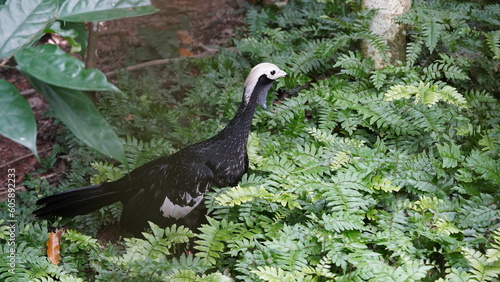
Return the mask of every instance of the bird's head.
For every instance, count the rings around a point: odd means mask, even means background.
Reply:
[[[281,78],[287,76],[287,73],[279,69],[276,65],[269,63],[261,63],[252,68],[245,82],[244,100],[247,105],[252,97],[255,97],[258,104],[259,104],[264,108],[266,108],[266,102],[267,94],[272,84],[276,79]]]

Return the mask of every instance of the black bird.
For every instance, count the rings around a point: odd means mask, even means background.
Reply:
[[[198,226],[205,221],[206,209],[202,203],[204,196],[211,187],[220,187],[235,186],[248,170],[247,142],[253,116],[258,103],[265,109],[267,93],[275,80],[288,75],[272,63],[260,63],[253,68],[245,81],[243,99],[234,117],[225,128],[212,138],[187,147],[173,154],[156,159],[137,168],[118,180],[71,190],[39,199],[36,205],[45,205],[32,212],[37,216],[54,215],[68,217],[85,214],[119,201],[124,204],[120,221],[121,227],[137,236],[148,227],[148,220],[164,227],[174,224],[183,225],[195,231]]]

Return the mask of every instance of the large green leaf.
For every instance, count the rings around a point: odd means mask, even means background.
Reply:
[[[38,39],[43,33],[45,26],[55,19],[57,9],[56,0],[12,0],[0,7],[0,58],[4,58],[10,56],[17,50],[23,46],[30,44]]]
[[[66,0],[61,6],[59,13],[59,19],[67,21],[78,22],[103,21],[111,20],[119,18],[140,16],[150,14],[155,12],[158,10],[152,6],[150,0],[120,0],[116,1],[104,0]]]
[[[111,127],[107,122],[100,114],[93,104],[84,94],[77,90],[59,87],[47,84],[25,73],[23,73],[30,83],[39,93],[43,95],[54,111],[56,116],[82,141],[87,145],[93,148],[107,156],[115,159],[127,165],[127,163],[122,143]]]
[[[15,54],[15,58],[20,70],[49,84],[61,87],[79,90],[114,91],[121,91],[116,87],[108,82],[104,74],[96,69],[86,69],[83,62],[66,53],[57,46],[49,44],[45,44],[34,48],[25,48],[20,50]]]
[[[20,94],[16,87],[10,83],[4,80],[0,80],[0,116],[2,117],[0,120],[0,134],[30,149],[37,158],[36,138],[37,132],[35,119],[29,103]]]

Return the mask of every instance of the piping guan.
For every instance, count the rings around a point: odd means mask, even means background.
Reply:
[[[174,224],[186,226],[194,231],[206,220],[205,216],[207,211],[203,203],[204,196],[211,187],[220,187],[235,186],[248,170],[248,159],[246,147],[253,116],[258,104],[265,108],[267,93],[275,80],[288,75],[272,63],[261,63],[252,68],[245,82],[242,102],[232,120],[216,135],[206,140],[184,148],[173,154],[161,157],[142,165],[116,181],[83,187],[55,194],[38,200],[36,205],[43,206],[33,212],[37,216],[53,215],[67,217],[85,214],[119,201],[123,203],[120,225],[126,231],[138,236],[149,227],[148,221],[164,227]]]

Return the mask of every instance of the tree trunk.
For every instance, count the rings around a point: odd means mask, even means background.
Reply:
[[[389,49],[387,56],[392,64],[394,64],[398,61],[405,62],[406,46],[405,31],[403,26],[397,24],[394,19],[398,16],[409,10],[411,6],[411,0],[362,0],[362,7],[368,9],[375,9],[377,10],[371,24],[370,29],[373,33],[380,35],[384,38]],[[384,67],[386,63],[378,50],[371,46],[367,40],[362,41],[362,51],[365,57],[369,57],[373,59],[375,63],[375,67],[379,69]]]
[[[97,55],[98,47],[98,42],[99,22],[90,22],[88,28],[88,44],[86,52],[86,55],[84,59],[85,63],[85,67],[88,69],[96,67],[98,59],[98,53]],[[98,103],[98,99],[96,91],[87,91],[87,95],[96,106]]]

